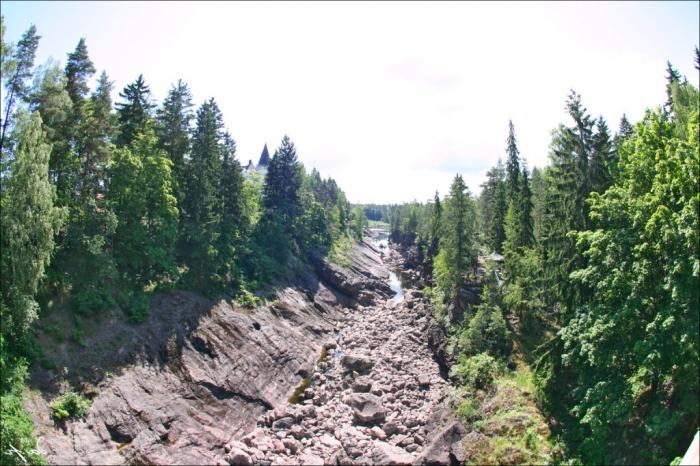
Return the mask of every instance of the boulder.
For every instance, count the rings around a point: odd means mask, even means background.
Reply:
[[[425,448],[417,460],[417,463],[423,464],[440,465],[448,465],[452,464],[450,456],[453,456],[461,465],[466,459],[465,451],[461,446],[460,442],[466,433],[466,429],[459,423],[455,421],[451,423],[437,434]]]
[[[251,466],[253,463],[252,457],[242,450],[238,448],[234,447],[225,457],[226,461],[231,465]]]
[[[288,416],[277,420],[272,423],[272,428],[275,430],[289,429],[291,426],[295,424],[295,421],[293,417],[289,416]]]
[[[341,365],[349,372],[354,371],[360,374],[367,374],[371,370],[374,365],[374,361],[364,356],[353,354],[347,354],[342,357],[341,361]]]
[[[353,408],[354,419],[359,423],[366,424],[370,424],[380,422],[385,419],[386,414],[381,398],[371,394],[363,393],[356,393],[348,397],[347,404]]]

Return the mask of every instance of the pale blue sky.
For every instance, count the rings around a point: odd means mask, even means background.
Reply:
[[[91,60],[115,82],[115,94],[142,73],[160,103],[171,83],[181,78],[189,84],[197,104],[212,96],[219,102],[227,125],[238,144],[240,161],[256,160],[266,141],[272,152],[286,132],[297,145],[302,163],[336,179],[353,202],[392,202],[429,199],[436,189],[445,194],[454,173],[461,172],[472,190],[477,192],[486,170],[504,154],[508,118],[513,120],[521,152],[531,167],[546,165],[551,130],[566,119],[563,108],[568,89],[575,88],[594,117],[601,113],[615,130],[623,111],[634,121],[641,117],[645,108],[664,102],[665,62],[669,60],[697,86],[699,76],[693,67],[694,47],[699,43],[699,2],[447,3],[313,3],[21,2],[2,1],[7,30],[6,40],[15,42],[32,22],[42,36],[37,59],[39,65],[51,57],[63,63],[81,36],[86,38]]]

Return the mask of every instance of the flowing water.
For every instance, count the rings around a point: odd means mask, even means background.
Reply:
[[[385,254],[388,254],[388,231],[381,228],[370,229],[373,233],[373,242],[376,247]],[[399,277],[394,272],[390,272],[389,283],[388,283],[390,287],[395,294],[391,301],[398,303],[402,302],[404,298],[404,294],[402,284]]]

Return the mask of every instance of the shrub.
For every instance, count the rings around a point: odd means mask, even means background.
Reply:
[[[471,357],[461,355],[457,364],[453,367],[451,376],[466,388],[470,390],[482,389],[485,390],[490,388],[493,384],[495,377],[499,371],[498,363],[493,357],[485,353],[481,353]]]
[[[236,302],[240,305],[246,308],[253,308],[260,304],[262,300],[257,296],[246,289],[247,288],[242,288],[236,297]]]
[[[130,299],[125,309],[128,320],[131,323],[136,324],[144,322],[148,317],[150,309],[150,303],[147,295],[141,292],[136,292]]]
[[[466,420],[472,420],[479,416],[477,416],[478,403],[473,399],[468,399],[463,401],[457,406],[456,411],[457,415]]]
[[[70,418],[76,418],[85,416],[89,411],[91,403],[88,399],[73,391],[69,391],[51,403],[52,417],[58,421]]]

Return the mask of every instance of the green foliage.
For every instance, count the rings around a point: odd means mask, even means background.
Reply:
[[[53,418],[58,421],[62,421],[67,419],[80,418],[86,416],[89,411],[91,404],[90,400],[87,399],[75,392],[69,391],[64,394],[52,402],[50,406]]]
[[[478,403],[472,398],[461,401],[456,409],[456,414],[460,417],[467,421],[472,421],[478,417]]]
[[[137,135],[145,132],[152,118],[152,113],[155,106],[152,102],[151,92],[149,87],[145,83],[143,75],[139,75],[135,81],[125,87],[119,95],[124,101],[116,104],[119,126],[120,131],[116,141],[117,145],[121,147],[129,145],[135,139]]]
[[[142,292],[137,291],[132,293],[124,309],[126,315],[129,322],[134,324],[138,324],[147,320],[150,310],[150,300],[147,294]]]
[[[476,314],[471,319],[467,327],[458,335],[459,347],[468,355],[475,355],[483,352],[496,358],[502,358],[507,357],[511,349],[510,335],[508,330],[500,308],[489,303],[487,298],[486,302],[478,306]]]
[[[457,363],[451,370],[450,376],[469,391],[478,390],[487,390],[493,387],[494,380],[500,371],[498,363],[493,357],[485,353],[481,353],[470,357],[461,354]]]
[[[351,250],[352,244],[351,239],[346,236],[340,236],[332,245],[327,257],[330,262],[342,266],[346,267],[350,265],[349,259],[347,257]]]
[[[354,238],[358,240],[362,240],[364,229],[367,225],[367,219],[362,208],[357,206],[352,209],[352,226],[351,231]]]
[[[34,437],[32,420],[29,414],[23,409],[23,402],[25,395],[26,363],[22,360],[16,360],[8,355],[5,351],[5,346],[0,335],[0,378],[0,463],[4,465],[37,464],[47,464],[45,460],[37,450],[36,440]]]

